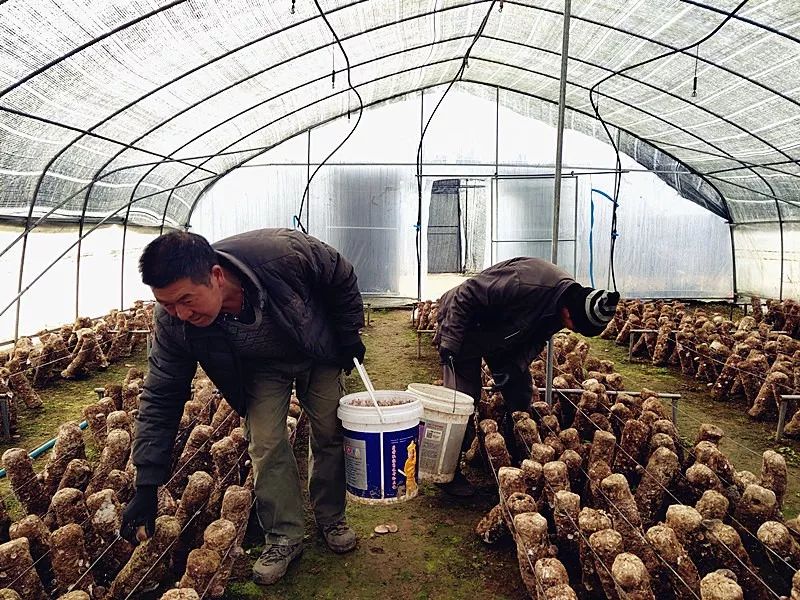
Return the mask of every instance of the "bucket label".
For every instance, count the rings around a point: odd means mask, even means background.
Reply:
[[[405,430],[380,432],[362,432],[344,429],[344,446],[346,481],[347,489],[350,493],[360,497],[372,499],[402,499],[416,496],[418,491],[418,463],[417,454],[419,434],[419,427],[414,427]]]
[[[345,464],[346,480],[348,484],[363,490],[367,490],[367,470],[366,441],[354,439],[344,438],[344,445]]]
[[[461,445],[466,429],[466,424],[454,423],[443,423],[432,420],[420,422],[420,470],[425,474],[436,475],[454,473],[457,467],[461,449]]]

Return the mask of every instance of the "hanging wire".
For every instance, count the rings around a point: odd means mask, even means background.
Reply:
[[[493,8],[498,0],[492,0],[487,11],[461,61],[461,65],[436,104],[423,128],[421,133],[416,156],[416,169],[418,200],[418,209],[417,220],[415,224],[416,234],[416,250],[418,270],[421,271],[422,245],[422,191],[423,187],[422,172],[422,153],[424,137],[433,118],[443,101],[455,83],[462,77],[465,70],[468,66],[468,61],[470,53],[483,32],[490,16]]]
[[[596,117],[601,124],[615,153],[615,161],[617,173],[615,176],[611,227],[610,254],[610,269],[614,291],[618,291],[616,282],[614,261],[617,232],[617,214],[619,195],[621,184],[621,155],[618,142],[614,140],[608,125],[600,113],[594,91],[599,98],[598,88],[603,83],[614,77],[632,69],[644,66],[672,55],[686,51],[703,43],[713,37],[749,0],[741,0],[734,10],[726,14],[725,18],[710,32],[697,41],[682,47],[677,48],[617,70],[613,71],[592,85],[589,91],[589,99]],[[621,130],[617,129],[618,136]]]
[[[124,600],[128,600],[133,597],[136,591],[143,583],[149,575],[179,540],[181,536],[186,530],[195,518],[207,507],[213,496],[213,491],[206,500],[198,509],[187,521],[177,536],[158,557],[136,584]],[[234,470],[239,468],[239,461],[247,452],[246,448],[234,463],[232,468],[219,480],[224,481]],[[255,501],[255,493],[254,495],[254,503]]]
[[[347,79],[348,86],[357,97],[359,106],[358,115],[355,123],[348,134],[340,143],[337,147],[333,149],[317,167],[308,179],[302,196],[299,209],[297,214],[294,218],[296,224],[304,233],[308,233],[302,222],[302,217],[304,205],[309,193],[309,188],[312,180],[318,172],[330,159],[350,138],[358,127],[362,117],[364,108],[363,101],[356,87],[352,85],[351,76],[351,67],[349,58],[344,48],[340,39],[328,19],[326,14],[320,5],[319,0],[313,0],[321,16],[334,38],[345,59]],[[332,73],[332,87],[335,82],[335,67]]]
[[[698,76],[697,76],[699,57],[699,43],[696,48],[695,57],[694,73],[693,80],[692,91],[691,95],[693,98],[697,96],[697,92]]]

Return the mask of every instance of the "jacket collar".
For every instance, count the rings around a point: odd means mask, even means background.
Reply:
[[[229,263],[243,275],[250,282],[257,292],[259,305],[263,306],[266,297],[266,293],[259,278],[248,265],[235,256],[227,252],[215,250],[216,254],[225,261]]]

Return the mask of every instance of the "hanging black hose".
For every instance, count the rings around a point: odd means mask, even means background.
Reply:
[[[614,184],[610,248],[610,269],[614,290],[617,291],[614,266],[614,254],[617,235],[617,212],[620,186],[621,182],[621,159],[619,145],[612,136],[607,124],[600,114],[597,100],[594,94],[599,86],[613,77],[632,69],[640,67],[678,53],[681,53],[696,47],[710,39],[749,1],[743,0],[709,33],[698,40],[689,44],[611,72],[592,86],[589,91],[589,98],[596,117],[600,122],[616,154],[616,170]],[[696,73],[693,87],[696,91]],[[695,57],[697,62],[697,52]]]
[[[498,0],[492,0],[488,9],[482,21],[463,58],[460,66],[456,74],[450,82],[439,100],[435,106],[422,130],[418,147],[416,159],[418,196],[418,211],[417,220],[415,225],[416,233],[416,247],[418,271],[418,298],[421,294],[421,269],[422,211],[422,150],[424,137],[431,122],[435,114],[442,102],[457,80],[461,78],[468,65],[469,56],[474,46],[482,34],[488,21],[491,12],[497,1]]]
[[[346,70],[348,87],[353,91],[357,98],[359,106],[358,115],[355,123],[348,134],[336,148],[330,152],[326,158],[319,164],[308,179],[307,183],[302,196],[299,209],[297,214],[294,218],[296,224],[304,233],[308,233],[302,222],[302,215],[304,206],[309,190],[310,184],[316,174],[330,159],[348,140],[359,125],[363,112],[363,101],[358,91],[353,85],[351,81],[351,67],[348,55],[345,51],[340,39],[333,28],[328,19],[318,0],[313,0],[322,18],[332,34],[344,57],[346,64]],[[332,74],[332,82],[335,82],[335,68]]]

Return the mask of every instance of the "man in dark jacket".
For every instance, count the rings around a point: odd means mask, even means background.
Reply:
[[[465,393],[478,400],[481,394],[481,358],[485,360],[491,370],[496,387],[502,391],[508,411],[529,410],[533,390],[529,365],[542,350],[551,336],[565,327],[587,336],[598,336],[613,317],[620,295],[581,286],[569,275],[551,263],[537,258],[516,257],[494,265],[444,294],[439,302],[437,331],[435,339],[439,346],[445,386]],[[444,489],[455,494],[467,494],[470,490],[460,473],[453,484],[445,484]],[[467,449],[475,435],[474,424],[470,422],[462,449]]]
[[[122,535],[131,539],[140,525],[152,536],[157,507],[157,487],[169,479],[170,456],[185,401],[190,397],[190,387],[198,362],[236,413],[243,415],[254,472],[258,517],[266,537],[266,548],[254,567],[254,578],[258,583],[271,584],[283,577],[291,561],[301,555],[304,530],[303,497],[297,467],[286,433],[286,419],[293,385],[310,421],[312,462],[309,490],[316,521],[330,549],[340,553],[354,549],[357,537],[345,522],[345,480],[341,422],[337,416],[338,401],[343,393],[342,369],[352,369],[354,357],[362,362],[365,350],[358,333],[363,324],[363,304],[352,265],[331,247],[308,235],[285,229],[263,229],[234,236],[210,245],[202,236],[177,231],[160,236],[145,248],[139,264],[144,283],[150,286],[157,301],[151,353],[136,422],[132,459],[137,469],[136,494],[124,512]]]

